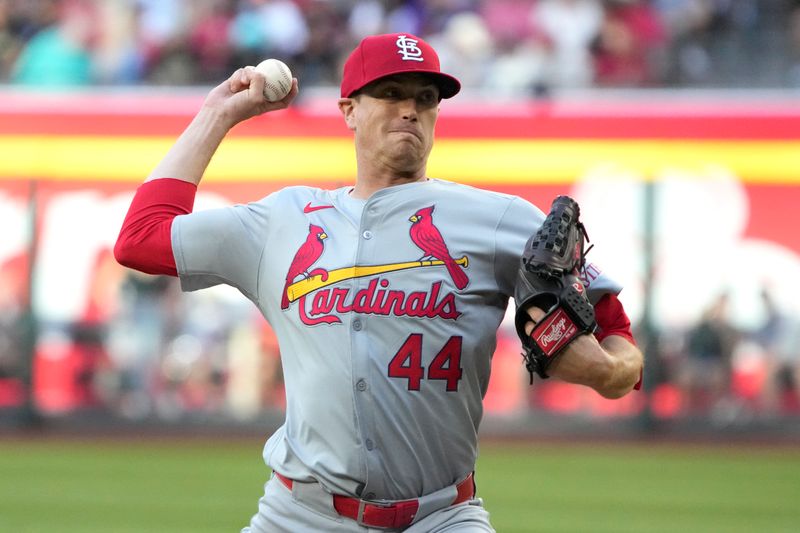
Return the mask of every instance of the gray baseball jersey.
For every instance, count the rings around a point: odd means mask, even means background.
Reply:
[[[477,433],[499,326],[505,314],[525,242],[541,224],[545,214],[520,198],[438,180],[430,180],[382,189],[364,203],[352,200],[347,187],[331,191],[307,187],[289,187],[251,204],[198,212],[175,218],[172,229],[173,250],[183,290],[195,290],[222,283],[236,287],[257,305],[276,333],[280,345],[287,400],[285,423],[268,439],[263,452],[267,465],[284,475],[302,481],[316,480],[335,493],[394,500],[418,497],[454,483],[473,471],[477,453]],[[599,273],[588,287],[591,294],[619,290]]]

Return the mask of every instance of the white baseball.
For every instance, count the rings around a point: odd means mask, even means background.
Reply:
[[[288,66],[280,60],[274,59],[266,59],[258,64],[255,69],[265,76],[266,80],[263,92],[265,99],[271,102],[275,102],[281,100],[290,92],[292,85],[292,74]]]

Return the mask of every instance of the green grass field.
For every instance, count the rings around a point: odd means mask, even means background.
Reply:
[[[800,449],[752,447],[723,447],[614,444],[564,446],[534,443],[508,445],[483,443],[477,473],[478,489],[499,533],[548,532],[736,533],[795,532],[800,530]],[[261,440],[210,441],[206,440],[139,441],[13,440],[0,440],[0,532],[34,532],[238,532],[253,513],[268,472],[260,460]]]

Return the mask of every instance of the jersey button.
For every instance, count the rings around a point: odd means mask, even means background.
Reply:
[[[356,386],[358,391],[365,391],[367,388],[367,384],[365,380],[361,379],[357,382]]]
[[[370,439],[366,439],[365,444],[367,450],[371,450],[374,448],[374,444],[372,440]],[[369,498],[368,498],[366,499],[371,499]]]
[[[359,331],[361,330],[363,326],[361,321],[359,319],[355,319],[354,321],[353,319],[352,327],[355,331]]]
[[[369,230],[365,230],[362,234],[362,237],[367,240],[371,239],[373,237],[373,233]]]
[[[376,494],[372,492],[370,492],[365,495],[364,494],[364,499],[367,500],[373,500],[376,496]]]

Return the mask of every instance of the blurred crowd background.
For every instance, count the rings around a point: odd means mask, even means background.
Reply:
[[[29,316],[29,256],[21,255],[0,266],[0,417],[26,404],[24,379],[27,373],[37,412],[58,418],[67,415],[113,415],[121,420],[144,421],[243,423],[281,415],[285,404],[279,348],[272,330],[251,303],[234,290],[225,286],[182,294],[177,278],[147,275],[119,267],[109,249],[101,249],[91,267],[86,304],[75,318],[63,319]],[[744,327],[732,308],[730,295],[723,290],[699,315],[699,319],[678,325],[658,324],[653,332],[641,321],[635,321],[634,334],[648,356],[643,390],[616,401],[604,400],[589,389],[537,377],[532,387],[523,366],[518,341],[511,318],[501,326],[485,408],[488,420],[507,421],[547,415],[566,415],[566,421],[614,419],[698,422],[705,429],[738,428],[767,423],[780,425],[800,420],[800,318],[776,303],[777,286],[764,285],[756,310],[763,319]],[[528,429],[546,429],[532,424]]]
[[[252,65],[269,56],[284,59],[305,86],[336,85],[344,56],[367,34],[383,32],[410,32],[426,38],[440,51],[443,63],[470,88],[488,88],[504,94],[539,94],[559,88],[612,87],[794,87],[800,85],[800,2],[794,0],[273,0],[0,0],[0,82],[44,86],[127,85],[131,84],[192,85],[220,82],[239,66]]]
[[[440,52],[444,65],[464,83],[466,90],[487,90],[498,96],[520,97],[541,96],[562,89],[611,88],[710,88],[783,89],[800,87],[800,0],[362,0],[0,0],[0,85],[60,89],[92,87],[185,87],[218,84],[237,68],[274,56],[286,61],[304,86],[337,86],[341,63],[363,35],[381,32],[410,32],[427,38]],[[0,409],[20,406],[25,394],[17,378],[31,371],[39,408],[48,413],[109,412],[127,419],[183,419],[187,417],[249,420],[284,408],[278,346],[271,331],[249,302],[221,289],[182,295],[175,279],[141,275],[118,267],[108,251],[97,258],[87,311],[76,322],[39,325],[36,347],[25,346],[32,326],[24,304],[30,266],[23,256],[0,267]],[[774,287],[765,287],[761,299],[763,322],[745,330],[732,318],[726,294],[721,294],[696,323],[679,331],[657,331],[658,352],[648,361],[648,391],[612,404],[599,401],[595,394],[548,381],[528,387],[513,328],[501,329],[486,413],[502,416],[541,411],[596,416],[699,417],[723,425],[800,416],[800,322],[774,304]],[[24,353],[36,350],[33,368],[25,369]]]

